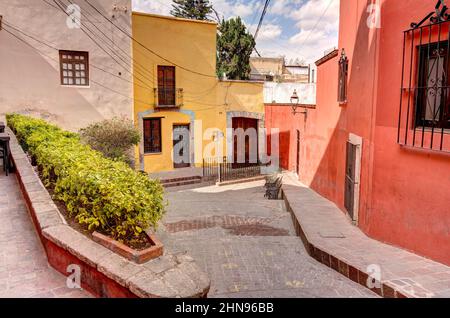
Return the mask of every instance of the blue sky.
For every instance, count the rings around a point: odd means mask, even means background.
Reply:
[[[339,11],[339,0],[272,0],[257,41],[257,49],[264,56],[272,57],[285,56],[288,60],[298,58],[307,62],[313,62],[323,56],[326,50],[337,46]],[[251,32],[255,31],[265,0],[210,0],[218,13],[226,18],[237,16],[241,16],[249,28]],[[172,0],[133,0],[133,10],[138,11],[170,15]]]

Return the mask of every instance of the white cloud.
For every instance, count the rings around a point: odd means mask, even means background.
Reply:
[[[166,15],[170,15],[170,11],[172,8],[171,3],[172,5],[172,0],[132,0],[133,4],[133,11],[146,12],[159,14]]]
[[[282,29],[280,25],[270,23],[268,24],[264,24],[261,28],[258,35],[258,41],[266,40],[269,39],[273,39],[277,38],[281,35],[283,30]],[[257,26],[258,25],[254,24],[252,25],[248,25],[248,28],[251,34],[255,34]]]
[[[286,56],[290,59],[299,57],[312,62],[323,56],[324,51],[338,45],[339,8],[340,0],[272,0],[265,22],[260,31],[257,42],[257,48],[262,55],[269,56]],[[264,4],[264,0],[210,0],[220,16],[227,18],[239,16],[245,20],[252,34],[254,33]],[[172,7],[172,0],[133,0],[133,10],[169,15]]]
[[[340,0],[310,0],[297,9],[291,12],[289,16],[296,21],[296,25],[300,31],[289,39],[289,44],[300,46],[300,49],[308,60],[312,60],[320,58],[326,50],[337,45],[338,41],[339,13]]]

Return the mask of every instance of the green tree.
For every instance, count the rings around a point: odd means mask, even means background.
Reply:
[[[255,41],[253,36],[248,31],[246,27],[243,23],[240,17],[228,19],[227,21],[223,20],[219,27],[217,43],[217,72],[220,79],[225,73],[228,79],[243,80],[249,79],[251,69],[250,64],[250,57],[255,46]]]
[[[212,5],[209,0],[173,0],[171,14],[176,17],[183,18],[199,20],[210,20],[211,15],[214,11]]]

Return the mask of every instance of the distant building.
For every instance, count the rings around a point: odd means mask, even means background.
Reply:
[[[316,79],[315,78],[316,68],[314,63],[310,65],[306,64],[297,65],[291,64],[286,64],[285,59],[283,58],[257,57],[252,57],[250,60],[251,72],[250,79],[261,81],[272,82],[305,83],[315,83]]]
[[[270,81],[269,82],[280,80],[284,72],[285,63],[283,58],[278,58],[256,57],[251,57],[250,60],[251,71],[250,80]]]

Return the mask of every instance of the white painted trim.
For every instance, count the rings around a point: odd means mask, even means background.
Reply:
[[[359,208],[360,196],[361,174],[361,163],[362,159],[363,141],[362,137],[358,136],[354,134],[350,133],[349,136],[349,142],[357,147],[356,152],[355,172],[354,203],[354,207],[353,222],[358,226],[359,218]]]

